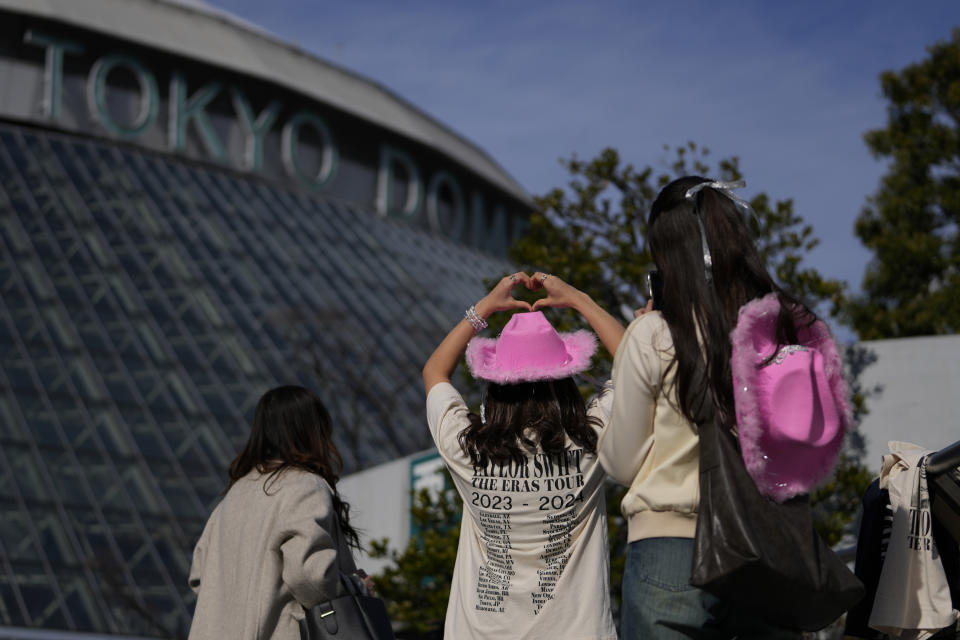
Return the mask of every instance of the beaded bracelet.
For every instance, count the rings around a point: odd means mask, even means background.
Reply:
[[[477,313],[474,305],[471,305],[465,312],[464,316],[472,326],[475,332],[478,332],[487,327],[488,323]]]

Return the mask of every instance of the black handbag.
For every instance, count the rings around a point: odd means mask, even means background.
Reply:
[[[770,623],[784,628],[812,631],[824,628],[857,603],[864,595],[864,586],[814,530],[808,499],[802,495],[779,504],[761,494],[746,469],[734,435],[712,418],[700,423],[700,502],[695,538],[691,584],[738,605]]]
[[[367,595],[364,588],[360,587],[351,576],[344,573],[340,551],[340,540],[342,536],[338,521],[334,519],[333,531],[335,547],[338,551],[337,560],[340,569],[339,576],[347,595],[322,602],[305,610],[305,616],[299,623],[301,640],[395,640],[391,623],[384,602],[379,598]]]
[[[341,573],[341,581],[347,591],[347,595],[323,602],[305,611],[305,616],[299,623],[301,640],[395,640],[390,621],[384,603],[381,599],[363,594],[350,577]]]

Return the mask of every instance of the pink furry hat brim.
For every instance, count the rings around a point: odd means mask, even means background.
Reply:
[[[498,339],[475,337],[469,342],[466,351],[466,362],[473,376],[477,378],[500,384],[509,384],[560,379],[579,373],[589,368],[591,360],[597,348],[597,338],[591,331],[579,330],[574,332],[558,334],[568,357],[560,364],[546,364],[532,358],[520,365],[506,366],[499,362],[496,356]]]

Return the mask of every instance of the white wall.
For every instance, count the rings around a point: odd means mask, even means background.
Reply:
[[[861,377],[865,390],[878,385],[883,389],[866,400],[870,414],[865,417],[860,428],[867,441],[867,451],[864,462],[875,474],[879,474],[881,457],[888,452],[887,441],[894,440],[910,442],[936,451],[960,439],[960,336],[953,335],[867,341],[861,344],[876,353],[878,360],[866,368]]]
[[[361,541],[367,549],[371,539],[389,538],[389,548],[399,550],[406,546],[410,536],[411,476],[417,489],[427,487],[442,489],[442,477],[435,473],[442,465],[439,455],[431,449],[343,477],[337,486],[342,498],[350,504],[351,524],[361,530]],[[357,565],[372,575],[378,573],[389,563],[385,560],[371,559],[363,553],[356,553]]]

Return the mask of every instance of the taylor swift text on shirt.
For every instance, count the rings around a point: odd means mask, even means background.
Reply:
[[[582,491],[585,484],[582,467],[583,449],[572,449],[557,453],[535,453],[522,459],[473,467],[472,488],[469,498],[473,506],[479,509],[478,522],[486,558],[478,573],[476,610],[503,613],[503,600],[509,596],[515,571],[511,538],[513,513],[520,509],[526,514],[543,512],[540,524],[545,541],[538,557],[541,566],[537,570],[538,583],[530,595],[533,613],[537,614],[549,600],[568,560],[572,531],[583,515],[574,507],[585,500]]]

